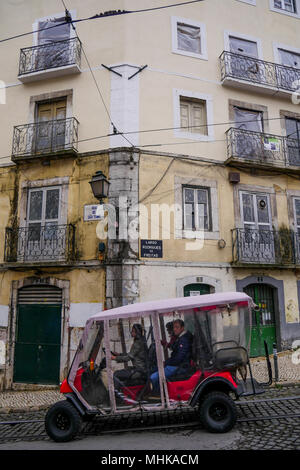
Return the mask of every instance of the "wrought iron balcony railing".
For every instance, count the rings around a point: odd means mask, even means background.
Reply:
[[[300,264],[300,238],[299,234],[287,229],[278,231],[263,229],[239,229],[237,228],[232,230],[232,246],[233,262],[244,264],[266,264],[282,266]]]
[[[20,125],[14,127],[12,153],[13,160],[22,156],[27,157],[64,151],[77,151],[78,131],[78,122],[76,118],[69,118],[65,119],[61,119],[48,121],[38,122],[30,124]]]
[[[273,166],[288,167],[300,167],[300,140],[269,134],[245,130],[246,129],[231,128],[226,132],[227,148],[227,159],[234,159]]]
[[[223,51],[220,57],[221,71],[221,78],[222,82],[230,80],[237,80],[258,86],[269,87],[272,89],[283,90],[287,92],[294,92],[299,88],[300,82],[300,69],[295,68],[282,65],[231,52]]]
[[[25,48],[21,49],[20,53],[19,70],[19,76],[39,72],[50,69],[69,66],[74,64],[80,67],[81,59],[81,52],[82,46],[80,40],[76,37],[71,39],[54,42],[48,44]]]
[[[49,223],[44,226],[38,223],[33,223],[30,227],[18,228],[19,229],[6,228],[5,237],[5,245],[4,260],[7,262],[36,262],[59,261],[70,261],[74,259],[75,247],[75,226],[71,224],[67,225],[57,225]]]

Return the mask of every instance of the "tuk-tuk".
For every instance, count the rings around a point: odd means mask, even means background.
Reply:
[[[77,435],[83,422],[97,415],[108,416],[139,411],[150,412],[178,409],[193,408],[200,423],[210,432],[224,433],[232,429],[237,420],[236,401],[240,396],[263,393],[264,387],[253,378],[248,355],[250,346],[252,309],[256,307],[252,299],[243,292],[227,292],[137,303],[99,312],[88,320],[67,377],[61,385],[60,391],[67,398],[51,406],[45,417],[45,425],[48,436],[58,442],[69,441]],[[269,385],[272,380],[269,367]]]

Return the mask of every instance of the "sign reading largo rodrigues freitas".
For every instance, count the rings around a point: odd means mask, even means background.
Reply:
[[[163,249],[162,240],[141,240],[141,257],[150,258],[162,258],[163,256]]]

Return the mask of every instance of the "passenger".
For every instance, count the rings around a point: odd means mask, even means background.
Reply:
[[[192,352],[192,340],[193,336],[189,331],[185,331],[184,326],[184,320],[178,319],[173,322],[173,327],[174,333],[176,337],[176,341],[172,345],[172,350],[171,357],[165,361],[164,370],[166,379],[167,379],[173,376],[179,368],[182,369],[189,369]],[[155,394],[159,392],[159,374],[156,370],[150,377],[153,391]]]
[[[134,339],[131,347],[129,353],[121,354],[114,353],[111,357],[112,360],[115,360],[119,363],[123,363],[131,361],[133,365],[125,369],[117,370],[114,374],[114,387],[119,388],[125,383],[129,380],[133,380],[140,379],[146,381],[147,379],[147,358],[148,350],[147,345],[142,326],[139,324],[134,324],[131,331],[131,335]]]
[[[173,320],[172,322],[168,322],[166,325],[166,328],[168,332],[170,338],[168,343],[166,340],[162,340],[161,343],[165,348],[172,348],[173,343],[175,342],[177,338],[174,333],[173,324]]]

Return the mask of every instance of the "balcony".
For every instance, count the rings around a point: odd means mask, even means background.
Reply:
[[[237,228],[232,230],[232,245],[233,265],[240,266],[257,265],[261,266],[292,267],[300,264],[300,238],[299,234],[287,229],[275,231],[264,229],[239,229]]]
[[[226,133],[227,149],[227,159],[225,163],[229,165],[234,165],[237,163],[243,166],[253,167],[253,164],[258,167],[269,169],[279,169],[286,171],[300,172],[300,142],[296,139],[292,139],[286,137],[234,128],[230,128]]]
[[[276,94],[280,96],[290,97],[291,93],[295,92],[300,87],[300,69],[290,67],[265,61],[239,54],[223,51],[220,57],[221,71],[221,84],[249,90],[254,90],[266,94]]]
[[[23,160],[33,159],[44,156],[64,156],[77,154],[78,128],[78,122],[76,118],[61,119],[15,126],[13,134],[12,159],[15,162]]]
[[[75,228],[72,224],[66,225],[62,225],[48,224],[42,227],[41,224],[36,223],[31,226],[15,229],[6,227],[5,238],[5,243],[4,262],[29,263],[67,262],[74,259],[75,247]]]
[[[51,78],[69,74],[77,73],[81,72],[80,68],[81,60],[81,52],[82,46],[80,40],[76,38],[55,42],[44,45],[40,45],[21,49],[20,53],[19,70],[18,78],[23,83],[30,82],[46,78]]]

